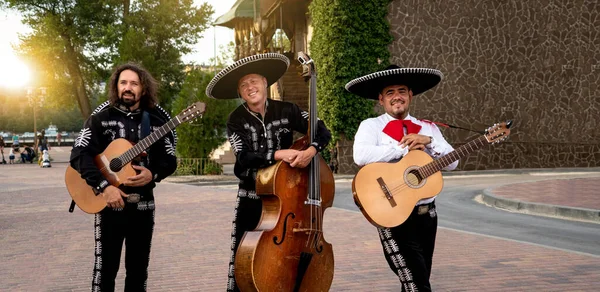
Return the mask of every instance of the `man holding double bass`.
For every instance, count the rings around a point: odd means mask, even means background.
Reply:
[[[315,141],[303,150],[290,149],[293,143],[293,132],[307,133],[309,127],[308,114],[293,103],[268,99],[268,88],[284,75],[290,63],[289,59],[282,54],[268,53],[248,57],[238,61],[219,72],[207,86],[206,95],[218,99],[228,99],[241,98],[243,103],[230,114],[227,124],[228,137],[236,158],[234,173],[240,179],[232,229],[231,255],[228,276],[227,291],[240,291],[236,278],[235,264],[238,248],[245,233],[254,230],[261,219],[263,204],[256,191],[256,180],[259,169],[266,168],[280,161],[286,162],[293,168],[305,168],[316,154],[325,148],[332,137],[322,121],[318,121]],[[284,267],[273,267],[273,269],[279,269]]]

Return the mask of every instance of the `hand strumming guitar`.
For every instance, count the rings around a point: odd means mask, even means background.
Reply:
[[[403,147],[408,147],[410,151],[411,150],[424,150],[426,145],[431,143],[431,137],[423,135],[415,134],[407,134],[401,139],[400,144]]]
[[[109,186],[105,188],[102,194],[102,195],[106,201],[108,207],[113,208],[124,208],[124,202],[122,198],[126,198],[129,196],[115,186],[109,185]]]
[[[153,177],[151,172],[149,169],[142,166],[134,165],[132,163],[132,167],[139,172],[137,175],[127,178],[127,180],[123,182],[123,185],[133,187],[139,187],[144,186],[152,181],[152,177]]]

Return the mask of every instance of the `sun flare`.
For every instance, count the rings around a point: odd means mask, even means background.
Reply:
[[[18,88],[27,85],[31,77],[31,73],[27,65],[23,62],[11,52],[0,51],[0,87]]]

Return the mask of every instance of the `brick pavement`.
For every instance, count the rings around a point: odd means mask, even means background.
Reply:
[[[88,291],[91,280],[93,257],[93,217],[78,210],[73,215],[67,212],[69,200],[63,184],[64,164],[55,164],[53,168],[47,169],[27,165],[5,166],[0,167],[0,290],[5,291]],[[226,279],[231,218],[235,197],[235,186],[194,186],[161,182],[157,191],[157,212],[148,283],[150,291],[223,291]],[[585,255],[535,245],[439,228],[432,281],[435,291],[592,291],[600,286],[600,257]],[[325,237],[333,244],[336,262],[334,280],[330,291],[398,291],[399,284],[383,258],[375,229],[359,213],[330,207],[325,215]],[[122,290],[123,266],[118,277],[117,291]]]
[[[512,184],[495,188],[491,190],[494,195],[518,201],[538,203],[590,209],[600,210],[600,177],[593,177],[591,178],[559,179],[550,179],[524,183]]]

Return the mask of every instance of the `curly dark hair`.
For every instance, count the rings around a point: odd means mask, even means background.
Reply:
[[[130,62],[117,67],[110,78],[109,94],[108,98],[111,104],[115,104],[119,101],[118,84],[120,74],[125,70],[130,70],[137,73],[142,86],[142,95],[140,98],[140,107],[145,108],[154,108],[158,101],[157,94],[158,90],[158,86],[157,82],[148,71],[141,66]]]

